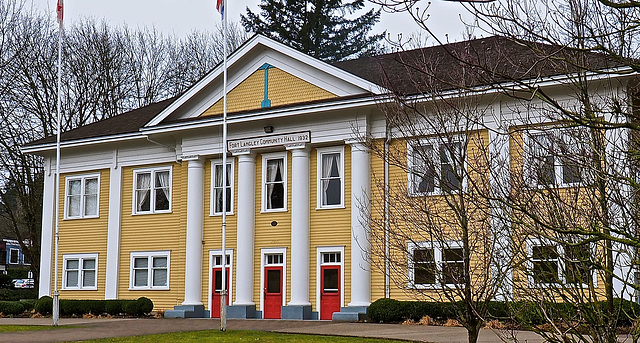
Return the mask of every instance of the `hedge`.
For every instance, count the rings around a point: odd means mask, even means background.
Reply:
[[[559,320],[574,320],[579,321],[579,314],[584,313],[598,311],[603,314],[607,304],[603,301],[576,305],[571,303],[546,303],[540,304],[526,301],[512,302],[510,303],[493,301],[487,303],[488,309],[488,318],[509,321],[514,321],[526,325],[537,325],[546,323],[542,308],[549,317]],[[427,315],[436,320],[445,321],[449,319],[457,319],[457,313],[462,313],[465,306],[463,302],[436,302],[402,301],[391,299],[378,299],[369,306],[367,313],[370,321],[378,323],[397,323],[410,319],[417,321]],[[626,300],[615,299],[615,308],[620,311],[619,326],[633,325],[634,319],[640,317],[640,304]]]
[[[141,297],[142,298],[131,300],[82,300],[60,299],[60,316],[81,316],[85,314],[102,315],[102,314],[115,315],[121,315],[140,316],[149,314],[153,309],[153,303],[149,298]],[[43,315],[48,315],[52,313],[53,301],[51,297],[46,296],[41,298],[36,302],[34,307],[35,311]]]

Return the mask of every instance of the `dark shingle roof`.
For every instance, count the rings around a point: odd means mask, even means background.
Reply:
[[[127,112],[96,122],[79,127],[61,134],[61,141],[68,141],[106,136],[136,132],[148,122],[173,102],[178,97],[174,97]],[[56,142],[56,136],[50,136],[27,144],[26,147]]]

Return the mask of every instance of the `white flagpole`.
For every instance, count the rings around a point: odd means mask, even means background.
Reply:
[[[222,183],[223,187],[222,208],[222,278],[220,316],[220,331],[226,331],[227,323],[227,311],[226,262],[226,236],[227,188],[227,100],[227,17],[225,13],[226,9],[226,0],[222,0],[223,38],[223,137],[222,160]]]
[[[59,326],[59,294],[58,279],[59,263],[58,259],[59,251],[59,229],[60,189],[60,166],[61,122],[62,118],[61,101],[62,52],[63,20],[63,0],[58,0],[57,7],[57,16],[59,25],[58,38],[58,63],[57,102],[57,128],[56,151],[56,171],[55,175],[56,181],[55,198],[55,231],[54,274],[53,311],[53,326]]]

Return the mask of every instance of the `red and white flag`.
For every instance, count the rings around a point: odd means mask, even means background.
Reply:
[[[63,0],[58,0],[57,3],[56,11],[57,13],[57,20],[60,27],[62,27],[63,23]]]
[[[224,0],[217,0],[216,7],[216,8],[220,14],[221,13],[224,17]],[[61,1],[63,0],[59,0]]]

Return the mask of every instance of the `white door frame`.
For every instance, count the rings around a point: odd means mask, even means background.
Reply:
[[[208,275],[209,273],[208,282],[208,296],[207,294],[208,302],[208,308],[210,312],[212,309],[212,297],[213,291],[212,286],[213,276],[212,269],[215,267],[221,267],[221,265],[214,265],[214,256],[222,256],[222,249],[213,249],[209,251],[209,262]],[[226,254],[229,255],[230,262],[227,266],[229,270],[228,274],[229,278],[228,282],[229,288],[227,292],[229,300],[229,304],[234,304],[231,300],[233,285],[233,249],[226,249]]]
[[[344,246],[322,246],[317,248],[317,257],[316,280],[316,308],[318,312],[318,316],[320,316],[321,306],[321,265],[340,265],[340,307],[344,307],[344,299],[345,295],[344,286],[344,263],[345,257],[344,250]],[[330,253],[332,252],[336,252],[340,253],[340,263],[330,263],[322,264],[322,253]]]
[[[280,266],[280,264],[267,265],[266,260],[266,255],[277,254],[282,254],[283,258],[282,269],[283,267],[282,284],[282,291],[283,295],[282,300],[282,306],[286,306],[286,292],[287,276],[286,270],[287,262],[286,253],[287,247],[283,247],[281,248],[261,248],[261,256],[260,279],[260,310],[264,316],[264,268],[270,266]]]

